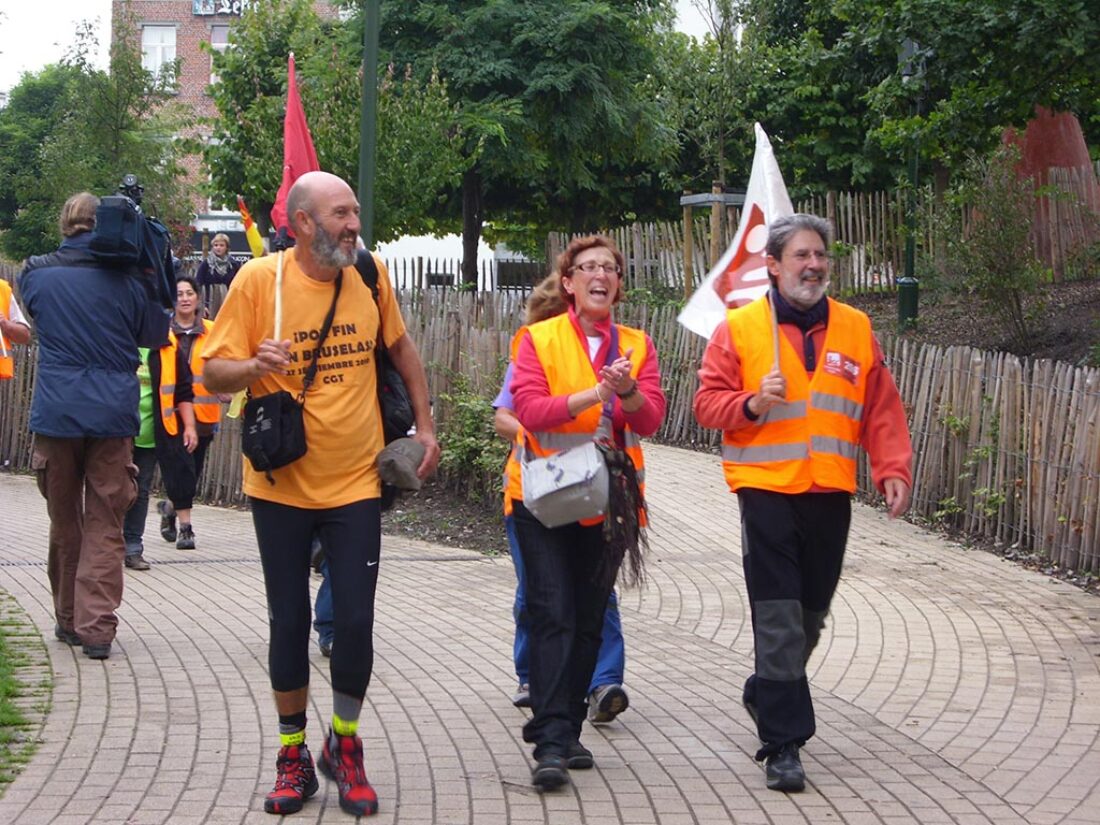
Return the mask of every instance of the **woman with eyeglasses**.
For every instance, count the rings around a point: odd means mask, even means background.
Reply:
[[[611,239],[600,235],[574,239],[558,259],[559,289],[568,306],[566,313],[521,328],[513,344],[514,373],[511,388],[516,415],[523,427],[516,444],[544,457],[598,436],[606,442],[610,481],[609,514],[548,529],[524,505],[521,472],[514,461],[506,482],[526,577],[532,719],[524,726],[524,740],[535,745],[532,783],[540,791],[553,790],[569,782],[569,769],[591,768],[594,755],[579,742],[588,707],[587,694],[600,646],[604,612],[624,558],[628,559],[629,582],[642,580],[642,529],[645,525],[644,466],[640,438],[656,433],[666,409],[655,348],[646,332],[612,322],[612,309],[622,298],[623,257]],[[610,432],[599,429],[604,415],[610,415]]]

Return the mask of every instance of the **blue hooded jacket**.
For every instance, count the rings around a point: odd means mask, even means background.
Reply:
[[[90,232],[66,238],[57,252],[29,259],[18,281],[25,308],[33,320],[38,342],[38,365],[29,426],[34,433],[58,438],[135,436],[139,430],[138,346],[158,347],[165,343],[169,317],[151,296],[142,276],[129,269],[101,262],[89,251]]]

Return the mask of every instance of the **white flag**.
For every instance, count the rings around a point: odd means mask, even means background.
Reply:
[[[725,318],[727,309],[746,304],[766,293],[769,285],[764,252],[770,223],[777,218],[793,214],[793,208],[768,138],[758,122],[755,126],[756,148],[739,226],[731,244],[678,316],[679,323],[707,339]]]

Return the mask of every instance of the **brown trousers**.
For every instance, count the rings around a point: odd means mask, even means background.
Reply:
[[[76,631],[84,644],[112,643],[118,622],[115,612],[122,600],[124,545],[122,530],[124,516],[136,497],[136,468],[132,462],[132,438],[55,438],[36,434],[32,466],[36,470],[39,490],[46,499],[50,521],[48,571],[58,625]]]

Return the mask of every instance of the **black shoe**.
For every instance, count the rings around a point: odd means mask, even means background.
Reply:
[[[141,571],[145,571],[149,570],[151,566],[143,557],[143,553],[125,555],[124,563],[126,568]]]
[[[170,515],[168,512],[168,503],[165,501],[158,501],[156,508],[161,517],[160,532],[164,540],[171,543],[177,541],[176,517],[174,511]]]
[[[83,644],[82,648],[84,655],[93,660],[104,660],[110,657],[111,643],[105,643],[103,644]]]
[[[176,549],[187,550],[192,550],[196,547],[194,532],[190,523],[183,523],[179,525],[178,538],[176,544]]]
[[[776,753],[765,759],[766,781],[768,789],[786,792],[798,792],[803,790],[805,786],[805,774],[800,759],[798,746],[792,743],[785,745]]]
[[[586,770],[594,767],[594,757],[591,751],[577,741],[569,746],[567,753],[567,767],[571,770]]]
[[[73,630],[68,630],[64,628],[59,624],[55,624],[55,637],[59,640],[71,646],[80,646],[82,642],[78,634]]]
[[[319,640],[319,649],[322,656],[326,658],[331,658],[332,652],[332,640]]]
[[[532,771],[532,783],[539,793],[554,790],[568,783],[569,779],[567,761],[565,757],[554,755],[546,755],[539,759]]]

